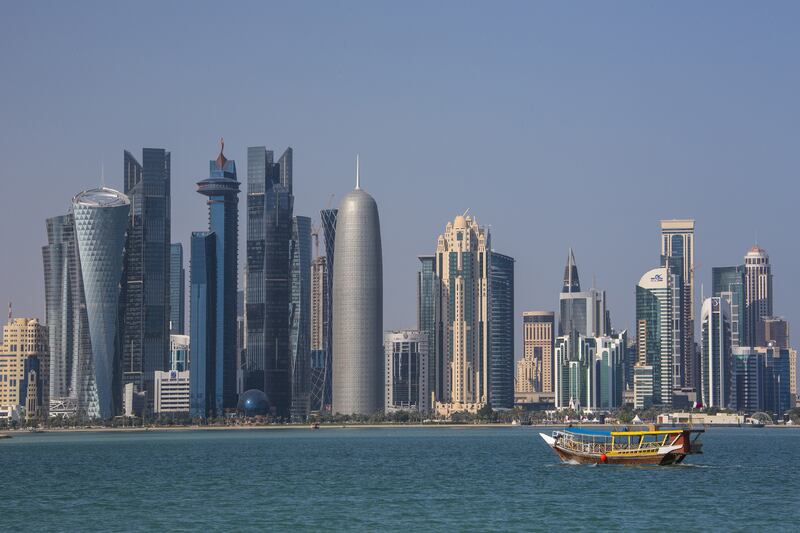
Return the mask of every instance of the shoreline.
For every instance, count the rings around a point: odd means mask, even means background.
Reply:
[[[229,426],[161,426],[131,427],[89,427],[67,428],[45,428],[6,430],[0,430],[0,439],[11,438],[16,435],[24,435],[42,433],[53,433],[57,434],[70,433],[140,433],[186,431],[244,431],[267,430],[304,430],[309,431],[339,429],[421,429],[440,428],[465,429],[520,428],[566,428],[569,424],[545,424],[515,425],[511,423],[490,423],[474,424],[452,423],[431,423],[425,424],[418,423],[414,424],[324,424],[314,429],[310,425],[296,424],[233,425]],[[765,425],[762,429],[800,429],[800,425]],[[585,426],[600,428],[615,428],[620,424],[588,424]],[[746,428],[750,426],[703,425],[703,429],[711,429],[715,427],[736,428]],[[573,427],[582,427],[579,423]]]

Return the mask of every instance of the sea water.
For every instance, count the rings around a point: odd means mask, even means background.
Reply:
[[[0,440],[0,531],[129,531],[162,530],[247,531],[336,530],[361,531],[597,531],[800,530],[800,429],[712,428],[702,436],[704,455],[689,456],[685,465],[666,467],[585,466],[561,464],[538,435],[540,427],[475,428],[432,428],[233,430],[152,431],[136,433],[16,433],[12,439]]]

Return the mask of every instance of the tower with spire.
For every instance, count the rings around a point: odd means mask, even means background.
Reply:
[[[566,336],[575,333],[587,336],[600,336],[610,334],[610,322],[605,300],[605,292],[592,288],[587,291],[581,291],[578,270],[573,251],[570,247],[568,254],[567,261],[564,271],[563,284],[560,299],[559,336]]]

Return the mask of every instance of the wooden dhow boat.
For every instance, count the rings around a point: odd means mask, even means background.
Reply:
[[[581,464],[657,465],[669,465],[682,463],[687,455],[702,453],[702,445],[698,439],[705,430],[684,428],[662,429],[652,427],[647,429],[625,430],[608,430],[596,428],[570,428],[555,431],[550,435],[539,433],[543,439],[563,461]]]

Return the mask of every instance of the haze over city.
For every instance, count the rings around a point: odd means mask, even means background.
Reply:
[[[710,286],[710,267],[738,264],[755,240],[769,252],[775,280],[775,312],[793,322],[800,314],[800,289],[790,275],[800,268],[793,213],[795,207],[800,85],[796,3],[775,3],[759,12],[740,2],[671,5],[603,4],[405,4],[376,6],[368,2],[281,4],[198,2],[115,4],[86,2],[78,4],[8,4],[2,9],[7,25],[1,36],[0,156],[3,160],[0,201],[2,301],[13,301],[15,316],[44,316],[41,246],[46,243],[44,218],[64,213],[76,192],[100,185],[102,164],[107,185],[122,189],[122,151],[162,146],[172,153],[172,236],[188,250],[190,231],[206,226],[206,202],[194,191],[224,136],[227,156],[245,169],[247,146],[293,147],[295,212],[318,220],[320,208],[335,206],[354,185],[355,153],[361,154],[362,185],[379,203],[383,244],[385,329],[412,327],[416,322],[414,287],[419,254],[432,253],[446,223],[466,210],[491,229],[494,248],[516,258],[516,332],[525,309],[556,309],[568,248],[573,247],[583,283],[606,289],[614,327],[631,328],[634,317],[634,287],[643,273],[659,264],[659,219],[696,218],[696,285]]]

